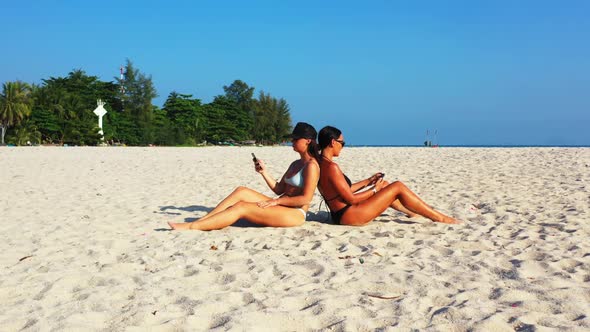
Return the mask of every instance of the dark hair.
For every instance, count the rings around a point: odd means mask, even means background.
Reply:
[[[295,139],[302,138],[311,139],[315,140],[317,136],[317,132],[313,126],[307,123],[303,122],[298,122],[295,126],[290,137]]]
[[[319,150],[318,145],[315,138],[313,138],[308,146],[307,151],[310,155],[318,161],[322,158],[321,157]]]
[[[307,152],[309,153],[311,157],[315,158],[318,161],[321,157],[316,139],[317,135],[317,132],[313,126],[307,123],[303,122],[298,122],[295,126],[291,135],[288,135],[293,139],[297,139],[301,138],[310,139],[310,142],[307,148]]]
[[[320,150],[322,150],[329,146],[331,142],[333,139],[337,140],[340,136],[342,133],[340,130],[334,127],[330,126],[325,126],[325,127],[321,129],[318,136],[319,146]]]

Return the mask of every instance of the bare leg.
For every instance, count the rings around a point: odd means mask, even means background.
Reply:
[[[396,199],[390,206],[392,208],[396,210],[405,214],[407,218],[412,218],[418,215],[418,214],[411,211],[405,207],[403,205],[399,200],[400,199]]]
[[[246,187],[239,186],[232,193],[223,200],[211,211],[208,214],[198,220],[200,221],[204,220],[228,208],[241,201],[248,202],[254,202],[265,201],[271,199],[271,198]]]
[[[169,222],[170,227],[174,230],[182,230],[186,229],[199,230],[214,230],[224,228],[234,223],[238,220],[243,218],[260,225],[271,227],[292,227],[302,225],[306,219],[304,217],[298,209],[281,206],[277,206],[269,207],[264,209],[259,207],[254,203],[238,202],[231,207],[215,214],[204,220],[202,219],[198,221],[189,223],[173,223]]]
[[[400,199],[396,199],[390,206],[392,208],[396,210],[405,214],[407,218],[412,218],[418,215],[417,213],[406,208],[399,200]],[[385,186],[389,185],[389,182],[385,181],[384,180]]]
[[[367,200],[351,207],[346,211],[340,223],[352,225],[362,225],[367,223],[374,219],[386,209],[392,205],[395,200],[399,199],[400,203],[409,210],[437,222],[454,224],[459,222],[453,218],[445,215],[433,209],[424,202],[414,193],[401,182],[397,181],[390,184],[385,187],[375,195]]]

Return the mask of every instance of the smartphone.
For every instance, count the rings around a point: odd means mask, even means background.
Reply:
[[[258,171],[262,170],[261,169],[261,167],[259,163],[258,164],[258,160],[254,153],[251,153],[252,157],[252,159],[255,165],[255,169]]]

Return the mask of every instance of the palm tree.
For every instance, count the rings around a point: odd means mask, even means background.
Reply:
[[[30,94],[31,89],[29,85],[20,81],[13,82],[7,82],[3,84],[2,92],[0,95],[0,118],[1,140],[1,144],[4,145],[4,140],[5,134],[8,128],[22,121],[25,117],[30,115],[31,111]]]
[[[26,121],[14,129],[14,135],[12,138],[14,143],[19,146],[27,144],[29,142],[35,144],[39,144],[42,140],[42,136],[38,129],[36,125],[35,125],[30,121]]]

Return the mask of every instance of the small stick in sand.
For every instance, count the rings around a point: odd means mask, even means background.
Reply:
[[[369,293],[365,294],[370,297],[372,297],[386,300],[395,299],[399,298],[401,296],[384,296],[373,294],[367,294]]]
[[[20,262],[26,259],[33,257],[33,255],[30,255],[23,257],[19,259],[19,263]]]

